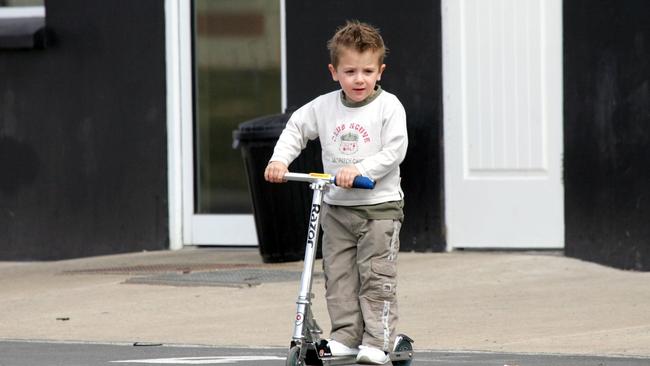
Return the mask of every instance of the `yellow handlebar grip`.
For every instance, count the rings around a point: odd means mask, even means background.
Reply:
[[[309,175],[315,178],[324,179],[331,179],[332,176],[330,174],[320,173],[309,173]]]

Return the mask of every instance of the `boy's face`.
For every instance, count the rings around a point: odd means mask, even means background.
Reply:
[[[339,82],[345,94],[347,100],[351,102],[361,102],[373,93],[377,81],[381,80],[381,75],[385,68],[385,64],[379,64],[379,55],[377,51],[369,50],[362,52],[348,48],[343,48],[339,54],[339,62],[336,68],[331,64],[327,65],[332,75],[333,80]]]

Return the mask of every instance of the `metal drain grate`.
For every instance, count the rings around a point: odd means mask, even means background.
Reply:
[[[238,270],[227,270],[208,272],[200,272],[183,274],[177,273],[166,273],[158,275],[150,276],[135,277],[127,279],[124,283],[135,284],[167,285],[178,286],[220,286],[243,287],[250,287],[258,285],[262,283],[299,281],[301,277],[301,272],[297,271],[253,269],[240,269]],[[322,273],[315,273],[313,277],[317,278],[322,277]]]
[[[123,266],[69,270],[60,272],[65,275],[80,274],[127,274],[150,273],[178,272],[183,273],[187,273],[200,271],[223,270],[236,269],[243,268],[264,267],[264,264],[221,263],[211,263],[195,264],[161,264],[139,265]]]

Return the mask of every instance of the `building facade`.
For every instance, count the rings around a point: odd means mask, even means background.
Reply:
[[[337,88],[327,72],[328,57],[325,43],[336,27],[353,18],[378,25],[390,50],[381,86],[399,97],[407,111],[410,144],[402,169],[406,220],[401,234],[402,250],[439,251],[462,249],[562,249],[569,255],[625,268],[650,269],[650,246],[647,229],[650,183],[645,162],[650,152],[650,141],[644,128],[649,116],[647,63],[643,61],[650,49],[650,31],[642,18],[650,6],[643,1],[527,0],[426,0],[409,2],[408,7],[391,1],[203,0],[93,1],[61,0],[45,2],[43,26],[30,33],[36,41],[17,46],[4,26],[0,39],[0,165],[4,170],[0,186],[0,242],[2,259],[53,259],[143,250],[174,249],[197,245],[259,245],[241,151],[233,148],[232,133],[242,121],[299,107],[316,96]],[[17,21],[15,16],[1,16],[4,25]]]

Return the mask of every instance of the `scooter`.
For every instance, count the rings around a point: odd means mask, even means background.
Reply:
[[[356,364],[356,356],[332,356],[326,340],[319,338],[323,331],[318,325],[311,310],[311,301],[314,296],[311,290],[314,265],[320,229],[320,215],[324,192],[330,184],[337,184],[333,175],[313,173],[308,174],[300,173],[286,173],[284,179],[290,181],[296,181],[309,183],[313,193],[309,219],[303,270],[300,285],[299,295],[296,302],[297,308],[292,339],[286,361],[286,366],[298,366],[315,365],[320,366],[349,365]],[[401,334],[396,337],[393,351],[389,355],[391,361],[394,366],[410,366],[414,355],[412,346],[413,340],[405,335]],[[353,181],[353,188],[374,189],[375,182],[368,177],[358,176]]]

